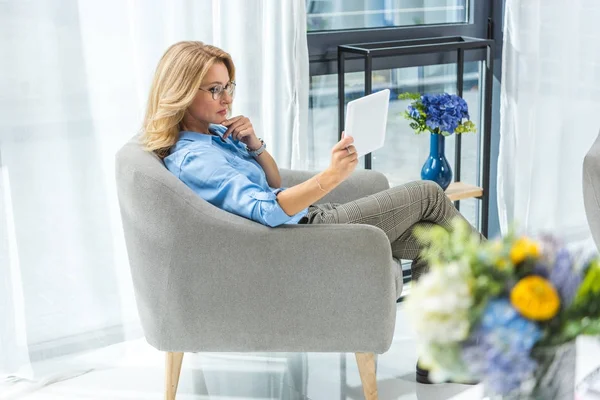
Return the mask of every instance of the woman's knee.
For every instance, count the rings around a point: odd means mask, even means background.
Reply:
[[[436,183],[432,181],[428,180],[423,180],[419,182],[421,183],[422,189],[427,195],[439,196],[440,195],[445,195],[445,193],[443,189]]]

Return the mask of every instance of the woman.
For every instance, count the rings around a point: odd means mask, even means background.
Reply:
[[[206,201],[220,208],[272,227],[284,224],[360,223],[374,225],[384,230],[390,241],[394,258],[413,260],[413,277],[418,279],[426,267],[417,259],[421,245],[412,234],[413,227],[437,224],[449,229],[451,220],[456,217],[463,218],[437,184],[429,181],[418,181],[391,188],[370,196],[344,204],[317,204],[319,200],[341,183],[355,170],[358,161],[352,137],[344,137],[332,148],[330,166],[303,183],[289,188],[282,188],[278,167],[262,140],[258,138],[249,119],[243,116],[228,118],[235,87],[235,67],[229,54],[218,48],[198,42],[187,41],[174,44],[165,52],[158,65],[151,88],[144,124],[142,141],[147,151],[153,151],[163,159],[167,168]]]
[[[415,280],[425,271],[425,265],[417,259],[421,246],[412,233],[414,227],[436,224],[449,229],[451,220],[456,217],[463,218],[438,185],[429,181],[418,181],[395,187],[346,204],[317,204],[319,200],[341,183],[355,170],[358,160],[352,137],[345,136],[331,149],[331,162],[328,168],[301,184],[288,188],[281,188],[281,179],[277,165],[255,132],[249,119],[243,116],[228,118],[235,87],[235,67],[229,54],[218,48],[198,42],[187,41],[174,44],[165,53],[158,64],[150,92],[142,137],[142,141],[147,151],[153,151],[163,159],[167,168],[206,201],[220,208],[272,227],[284,224],[370,224],[380,228],[388,235],[394,258],[413,260],[412,271]]]
[[[258,138],[249,119],[243,116],[228,118],[235,87],[235,67],[229,54],[218,48],[198,42],[187,41],[174,44],[165,52],[158,65],[151,88],[141,141],[147,150],[154,152],[163,159],[167,168],[200,196],[217,207],[272,227],[284,224],[311,224],[354,223],[375,225],[388,235],[394,258],[413,260],[412,269],[413,279],[417,279],[427,268],[418,258],[421,246],[412,233],[415,226],[427,227],[436,224],[449,229],[451,220],[456,217],[463,218],[437,184],[429,181],[418,181],[395,187],[361,199],[344,204],[317,204],[319,200],[341,183],[355,170],[358,160],[352,137],[344,137],[332,148],[330,166],[306,181],[290,188],[281,188],[281,179],[277,165],[262,140]],[[417,380],[427,384],[426,371],[418,370]]]

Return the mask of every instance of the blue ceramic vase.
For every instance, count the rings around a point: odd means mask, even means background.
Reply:
[[[421,170],[421,178],[424,180],[430,180],[436,182],[444,190],[449,186],[452,181],[452,170],[445,156],[445,136],[441,134],[430,134],[430,153]]]

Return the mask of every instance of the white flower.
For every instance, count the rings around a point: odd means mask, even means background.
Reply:
[[[467,338],[470,326],[468,318],[470,308],[474,305],[468,281],[471,273],[467,264],[454,262],[446,265],[435,266],[414,285],[408,298],[406,304],[410,321],[421,342],[449,343],[461,341]]]

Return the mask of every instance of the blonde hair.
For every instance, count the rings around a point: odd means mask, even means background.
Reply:
[[[183,118],[186,110],[192,103],[197,93],[201,83],[211,66],[217,63],[223,63],[228,69],[230,80],[235,80],[235,68],[230,55],[219,48],[196,41],[183,41],[174,44],[168,48],[158,63],[151,87],[145,116],[142,129],[141,142],[145,150],[155,152],[161,159],[167,156],[171,147],[178,141],[180,129],[179,125]]]

